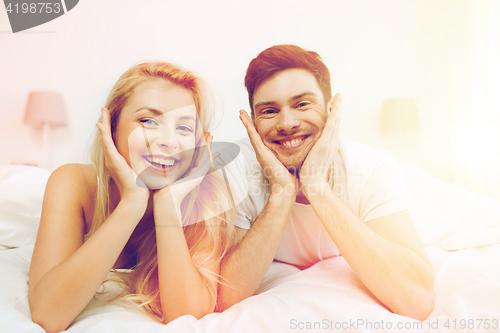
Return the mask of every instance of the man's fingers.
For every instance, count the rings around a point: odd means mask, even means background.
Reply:
[[[254,136],[256,133],[254,125],[252,121],[246,112],[247,111],[241,110],[240,111],[240,119],[245,127],[247,131],[249,136]]]
[[[331,103],[326,123],[320,138],[313,148],[313,152],[319,157],[319,155],[323,165],[327,160],[330,160],[337,151],[337,145],[336,141],[338,141],[341,104],[341,96],[338,92],[334,97]]]
[[[330,142],[337,133],[338,129],[338,125],[340,120],[341,102],[341,96],[338,92],[335,96],[331,106],[328,115],[327,121],[325,125],[324,132],[328,138],[324,139]]]
[[[334,100],[332,106],[332,111],[339,113],[341,109],[342,98],[340,93],[337,93],[334,98]]]
[[[263,143],[261,138],[259,134],[258,134],[252,121],[248,115],[244,110],[240,110],[240,118],[244,125],[247,131],[248,135],[253,147],[256,152],[262,152],[262,149],[267,148]]]
[[[260,137],[256,131],[254,125],[251,120],[247,113],[243,110],[240,110],[240,119],[245,127],[250,140],[255,150],[258,150],[258,146],[257,148],[256,145],[259,141]]]

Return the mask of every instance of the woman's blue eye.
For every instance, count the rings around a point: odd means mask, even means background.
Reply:
[[[179,130],[188,132],[193,133],[193,131],[190,127],[183,125],[181,125],[177,127]]]
[[[146,125],[152,126],[156,126],[159,124],[153,119],[144,119],[140,120],[140,123]]]

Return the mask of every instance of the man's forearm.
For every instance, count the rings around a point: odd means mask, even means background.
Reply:
[[[313,196],[309,199],[313,208],[342,254],[355,273],[371,292],[394,312],[421,320],[426,319],[433,307],[433,289],[434,273],[431,265],[427,260],[408,248],[384,238],[372,230],[355,215],[340,199],[330,192],[325,191],[320,194]]]
[[[219,287],[218,304],[220,310],[224,310],[248,297],[252,296],[256,291],[273,260],[294,203],[294,198],[284,195],[279,197],[271,195],[267,204],[260,215],[254,222],[249,230],[240,242],[223,260],[221,266],[221,274],[222,278]]]

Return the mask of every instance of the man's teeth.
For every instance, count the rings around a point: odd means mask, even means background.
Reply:
[[[294,139],[286,141],[282,141],[281,144],[281,145],[289,147],[287,146],[290,146],[295,145],[299,143],[304,139],[300,138],[297,138],[299,139]]]
[[[147,159],[150,163],[157,164],[165,166],[172,166],[175,162],[175,160],[173,159],[165,159],[153,157],[148,157]]]

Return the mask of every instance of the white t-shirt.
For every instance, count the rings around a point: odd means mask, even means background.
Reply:
[[[346,203],[349,208],[364,222],[396,213],[408,208],[406,186],[399,165],[388,151],[378,151],[341,136],[339,150],[334,159],[333,189],[335,194]],[[224,168],[236,206],[236,216],[235,225],[240,228],[249,229],[266,205],[270,192],[269,183],[265,177],[262,169],[256,158],[255,153],[248,139],[238,142],[241,151],[237,157],[222,153],[221,157],[223,161],[230,161]],[[309,266],[321,260],[340,255],[339,251],[332,239],[310,205],[295,203],[289,218],[286,229],[280,243],[274,259],[299,266]]]

